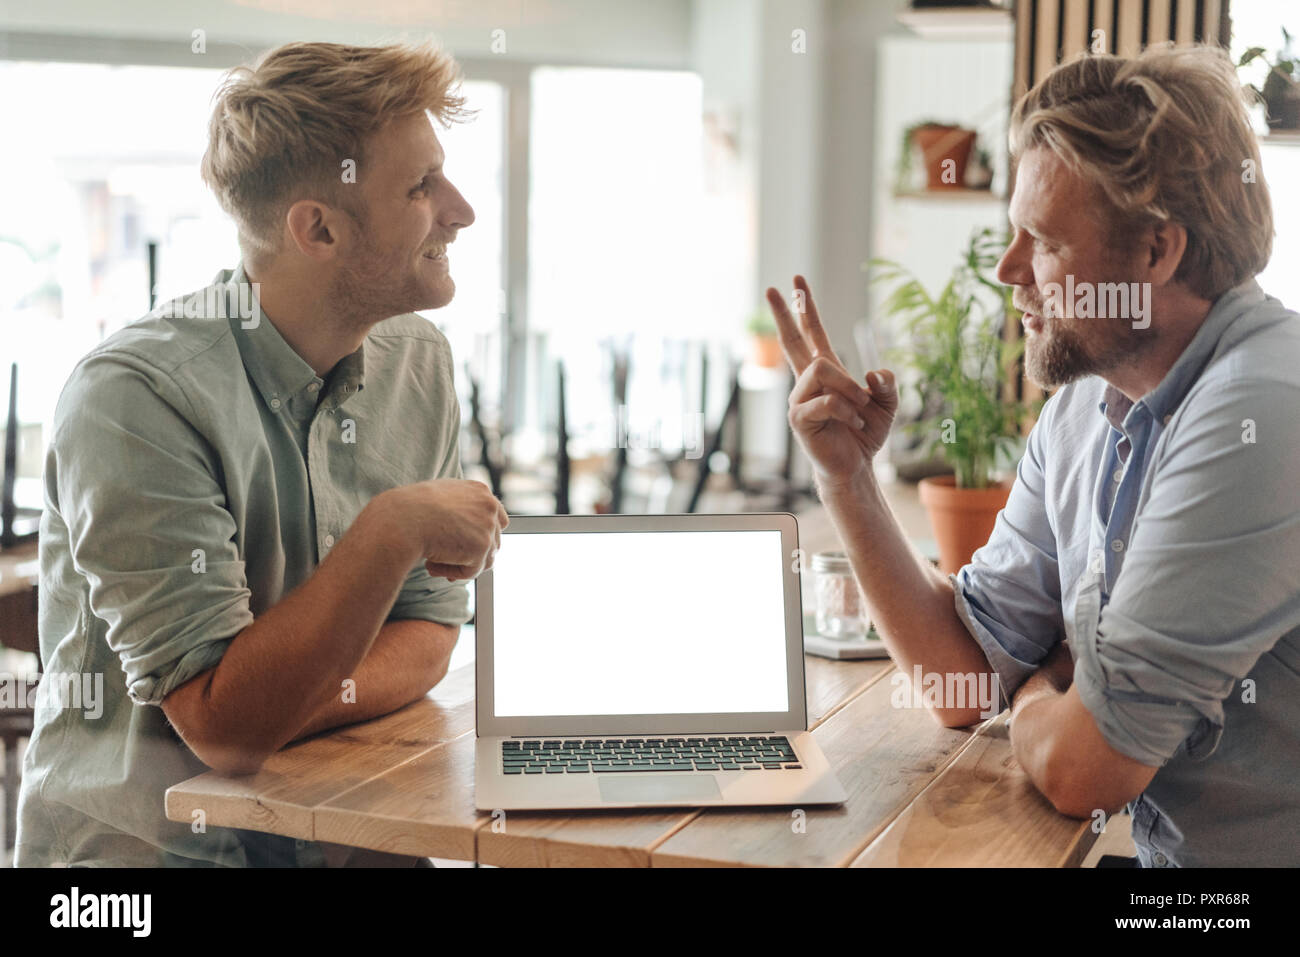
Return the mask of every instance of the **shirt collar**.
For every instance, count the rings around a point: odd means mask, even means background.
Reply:
[[[313,383],[320,389],[325,383],[313,369],[288,343],[261,309],[254,284],[249,284],[242,261],[226,281],[226,292],[230,305],[227,315],[246,369],[269,407],[278,411],[283,404]],[[331,383],[330,392],[337,397],[334,401],[335,406],[364,387],[365,356],[363,343],[356,351],[342,358],[330,373]]]
[[[1107,383],[1098,406],[1099,410],[1115,429],[1127,433],[1135,407],[1142,410],[1165,425],[1214,354],[1224,334],[1235,320],[1264,299],[1264,295],[1256,280],[1252,278],[1223,294],[1215,302],[1191,340],[1156,388],[1135,403],[1114,386]]]

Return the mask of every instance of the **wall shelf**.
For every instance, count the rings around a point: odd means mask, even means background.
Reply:
[[[972,40],[1011,39],[1014,31],[1014,20],[1009,9],[1001,7],[946,7],[940,8],[906,9],[898,14],[898,21],[919,35],[928,39],[951,40]]]
[[[931,202],[1002,203],[1006,198],[990,189],[979,189],[963,187],[958,189],[894,191],[893,197],[898,200]]]
[[[1270,145],[1295,146],[1300,148],[1300,130],[1275,130],[1258,136],[1261,144]]]

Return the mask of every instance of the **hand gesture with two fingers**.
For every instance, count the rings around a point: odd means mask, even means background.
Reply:
[[[870,474],[872,457],[884,446],[898,405],[894,374],[885,368],[867,373],[865,388],[850,375],[830,345],[807,282],[801,275],[794,278],[797,321],[780,293],[772,287],[765,292],[778,327],[781,347],[797,380],[789,398],[789,425],[811,460],[820,485],[848,485],[863,474]]]

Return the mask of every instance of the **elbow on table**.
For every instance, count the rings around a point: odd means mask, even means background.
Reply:
[[[186,744],[199,760],[210,769],[219,773],[232,776],[245,776],[255,774],[261,769],[273,752],[249,743],[215,739],[191,734],[183,737]]]
[[[1084,820],[1095,817],[1099,811],[1108,817],[1113,810],[1122,806],[1135,795],[1120,799],[1113,785],[1109,786],[1095,775],[1087,772],[1068,754],[1054,756],[1048,760],[1038,789],[1058,812],[1067,817]]]
[[[215,716],[207,694],[210,672],[175,690],[163,700],[161,707],[169,723],[190,751],[207,767],[220,773],[232,775],[248,775],[258,772],[273,752],[262,744],[241,739],[232,728],[225,727]]]
[[[241,747],[224,746],[216,748],[209,747],[207,759],[200,755],[200,759],[211,769],[220,773],[232,776],[248,776],[258,773],[274,752]]]
[[[1098,807],[1097,802],[1084,792],[1056,786],[1051,786],[1043,789],[1044,796],[1061,815],[1077,819],[1086,819],[1092,817],[1097,810],[1102,810],[1104,814],[1106,809]]]
[[[433,688],[445,678],[449,671],[449,654],[435,663],[432,668],[429,676],[428,685],[425,694],[433,690]]]

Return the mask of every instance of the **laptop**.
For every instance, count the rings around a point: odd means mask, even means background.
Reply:
[[[789,513],[732,514],[511,516],[493,567],[476,580],[476,807],[481,810],[501,810],[839,804],[847,796],[807,727],[797,523]]]

